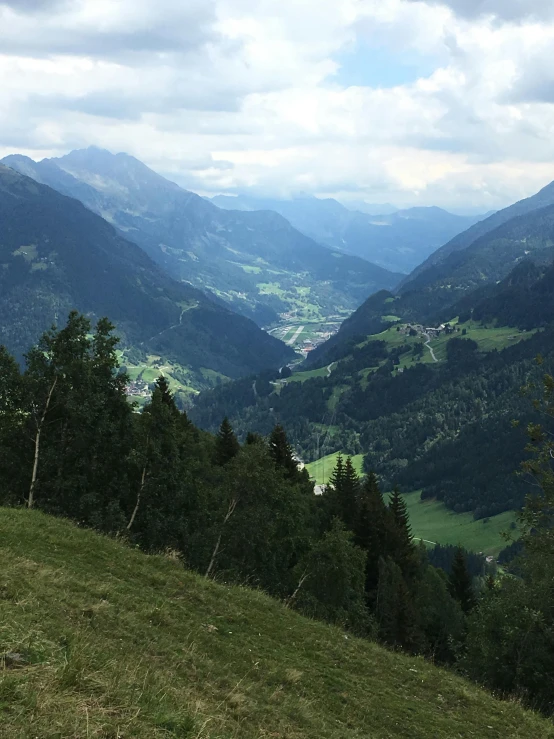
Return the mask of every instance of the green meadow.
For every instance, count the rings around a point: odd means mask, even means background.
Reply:
[[[507,545],[503,534],[508,532],[516,517],[515,512],[507,512],[491,518],[476,521],[471,513],[455,513],[447,508],[442,502],[435,500],[421,501],[420,492],[413,492],[404,496],[407,505],[414,538],[423,541],[430,546],[437,544],[461,545],[469,550],[495,556]],[[334,453],[307,465],[308,472],[319,486],[328,482],[335,466],[338,453]],[[352,458],[354,466],[358,473],[362,475],[363,455],[358,455]]]

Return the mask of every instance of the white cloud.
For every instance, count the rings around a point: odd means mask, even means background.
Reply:
[[[62,154],[71,148],[94,144],[129,152],[192,189],[207,192],[248,188],[281,194],[302,190],[323,194],[359,193],[365,199],[390,200],[403,204],[482,205],[485,211],[530,194],[554,178],[554,122],[552,60],[554,48],[554,24],[517,15],[518,23],[499,23],[481,12],[486,3],[385,0],[337,0],[332,4],[313,0],[135,0],[84,0],[63,2],[0,2],[0,74],[3,102],[0,111],[1,155],[18,151],[37,157]],[[392,67],[407,54],[431,61],[436,69],[431,75],[392,86],[348,86],[335,80],[343,53],[365,44],[385,51]],[[505,20],[514,19],[518,3],[502,0]],[[547,6],[527,0],[527,6],[537,13]],[[383,81],[390,70],[382,69]]]
[[[530,19],[535,20],[551,20],[554,16],[554,7],[551,0],[425,0],[433,3],[451,8],[456,14],[466,18],[476,18],[480,16],[494,17],[506,21],[518,21]],[[412,0],[412,2],[422,2],[422,0]]]

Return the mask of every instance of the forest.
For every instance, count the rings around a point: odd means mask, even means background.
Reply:
[[[546,427],[530,424],[527,472],[537,483],[520,516],[523,552],[517,561],[517,576],[498,577],[461,549],[428,551],[413,542],[405,506],[398,487],[387,497],[373,469],[360,479],[348,458],[339,457],[330,485],[317,497],[306,471],[299,467],[284,429],[277,423],[266,436],[250,430],[241,445],[229,420],[223,417],[216,435],[198,429],[175,403],[164,377],[158,379],[150,401],[139,414],[126,396],[127,376],[118,366],[114,327],[104,318],[93,327],[87,318],[73,311],[62,329],[50,329],[27,355],[24,371],[4,348],[0,349],[0,505],[36,508],[118,538],[149,553],[171,551],[189,568],[207,577],[257,588],[311,617],[342,626],[356,634],[448,666],[503,694],[516,695],[547,713],[552,713],[554,697],[551,668],[554,651],[554,615],[551,598],[554,556],[552,443]],[[540,408],[546,420],[554,414],[554,380],[546,375]]]
[[[289,382],[276,389],[279,373],[247,378],[200,395],[190,415],[200,427],[215,430],[222,417],[228,415],[241,439],[250,429],[266,435],[277,422],[283,425],[300,456],[308,462],[339,449],[351,455],[366,454],[365,470],[375,470],[387,491],[397,484],[403,492],[422,490],[422,497],[438,498],[455,512],[473,512],[476,518],[485,518],[523,505],[526,488],[525,481],[515,474],[524,458],[525,428],[536,412],[529,398],[540,384],[545,370],[552,371],[552,329],[547,328],[533,336],[501,351],[478,352],[474,341],[457,335],[446,343],[446,360],[437,364],[409,363],[400,374],[397,369],[402,346],[386,348],[381,340],[366,342],[337,364],[329,376],[312,378],[302,382]],[[361,368],[379,365],[368,375]]]

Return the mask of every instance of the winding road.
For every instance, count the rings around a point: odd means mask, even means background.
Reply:
[[[439,361],[436,356],[433,349],[430,344],[431,340],[431,338],[428,333],[423,333],[423,336],[425,336],[427,340],[425,343],[425,345],[429,350],[431,354],[432,358],[434,362],[438,362]]]

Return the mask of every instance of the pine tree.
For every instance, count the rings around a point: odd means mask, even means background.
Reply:
[[[269,449],[276,466],[284,469],[286,478],[293,480],[299,477],[298,463],[294,458],[294,454],[284,429],[281,425],[276,425],[273,430],[269,438]]]
[[[395,488],[389,502],[390,524],[387,548],[390,556],[399,566],[408,583],[415,579],[420,568],[418,553],[413,541],[409,516],[405,502],[397,487]]]
[[[416,652],[423,642],[423,637],[419,629],[413,600],[399,566],[390,559],[380,558],[379,563],[379,581],[376,605],[376,615],[379,626],[379,636],[387,644],[394,647],[400,647]]]
[[[403,537],[405,541],[410,542],[412,541],[412,535],[410,522],[406,504],[397,486],[395,487],[389,503],[389,509],[392,515],[395,524],[401,537]]]
[[[453,562],[449,580],[449,589],[451,594],[460,604],[464,613],[468,613],[476,606],[476,600],[472,584],[472,579],[468,570],[464,553],[462,548],[458,548]]]
[[[350,531],[354,530],[355,523],[357,516],[359,502],[360,484],[358,476],[353,467],[350,456],[344,463],[340,453],[337,458],[336,466],[330,480],[326,493],[328,514],[331,518],[338,517]]]
[[[222,421],[216,441],[216,463],[222,466],[226,464],[237,455],[240,449],[240,445],[236,437],[232,427],[226,416]]]
[[[366,575],[366,595],[371,598],[377,588],[379,577],[379,558],[387,555],[387,545],[391,523],[391,515],[385,503],[376,477],[374,473],[368,473],[362,485],[360,491],[359,510],[354,528],[356,544],[362,548],[367,554]]]
[[[344,467],[342,455],[339,453],[337,456],[335,467],[332,473],[328,483],[327,488],[331,488],[336,489],[340,484],[342,480],[344,472]]]
[[[167,379],[164,375],[160,375],[156,381],[154,392],[158,392],[160,395],[160,400],[169,408],[172,413],[177,414],[179,413],[174,397],[173,393],[171,392],[169,383]]]

